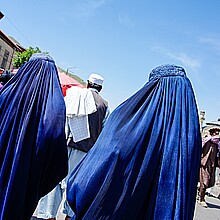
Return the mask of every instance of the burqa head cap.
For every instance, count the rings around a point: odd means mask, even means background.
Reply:
[[[172,76],[180,76],[185,77],[186,75],[184,68],[183,68],[179,66],[167,64],[166,65],[162,65],[155,68],[151,71],[150,75],[149,80],[151,80],[163,77]]]
[[[55,63],[54,59],[49,55],[44,53],[37,53],[33,54],[30,58],[29,61],[38,60],[36,59],[41,59],[42,61],[42,59],[47,61],[54,62]]]

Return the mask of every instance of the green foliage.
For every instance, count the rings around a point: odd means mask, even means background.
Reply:
[[[62,72],[66,74],[72,78],[76,80],[83,85],[86,86],[86,82],[78,76],[76,75],[70,74],[72,73],[67,73],[65,70],[58,66],[57,67],[59,72]]]
[[[24,64],[24,63],[28,61],[31,56],[35,53],[40,53],[42,52],[38,47],[34,48],[33,47],[29,47],[26,51],[22,52],[16,52],[15,57],[13,59],[13,65],[17,68],[18,68]]]
[[[72,73],[67,73],[67,75],[71,77],[83,85],[86,86],[86,84],[83,79],[82,79],[76,75],[70,74]]]

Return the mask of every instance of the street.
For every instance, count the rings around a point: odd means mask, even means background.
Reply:
[[[205,208],[198,204],[198,202],[196,202],[195,213],[194,220],[220,220],[220,189],[220,185],[215,185],[212,189],[210,193],[210,196],[207,196],[205,197],[208,208]],[[218,196],[219,198],[217,198]]]
[[[206,196],[206,201],[208,205],[208,208],[205,208],[199,205],[197,201],[196,203],[194,219],[195,220],[220,220],[220,199],[216,197],[219,196],[220,196],[220,185],[216,185],[211,191],[211,193],[214,195]],[[64,220],[65,218],[65,216],[60,212],[59,211],[57,218],[57,220]],[[33,218],[30,220],[37,220],[37,218]]]

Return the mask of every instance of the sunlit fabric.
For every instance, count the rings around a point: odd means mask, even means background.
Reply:
[[[65,123],[65,106],[56,68],[54,61],[50,56],[42,54],[36,54],[31,57],[29,62],[25,63],[8,83],[0,91],[0,188],[0,220],[30,220],[39,199],[55,187],[67,174],[67,152],[64,127]]]
[[[156,68],[150,74],[150,80],[135,94],[119,106],[110,116],[103,130],[96,143],[84,159],[72,173],[68,183],[67,196],[70,205],[76,214],[75,219],[92,220],[104,219],[113,220],[123,220],[164,219],[168,220],[175,219],[189,220],[193,218],[196,195],[196,189],[199,172],[201,141],[196,102],[190,81],[187,77],[183,68],[170,65],[165,65]]]

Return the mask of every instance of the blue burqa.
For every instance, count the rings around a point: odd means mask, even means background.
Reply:
[[[106,125],[94,146],[73,172],[68,182],[67,197],[70,205],[76,214],[75,219],[92,220],[127,220],[164,219],[168,220],[175,219],[189,220],[193,219],[199,169],[201,141],[197,109],[195,98],[191,84],[183,68],[171,65],[164,65],[156,68],[151,72],[149,82],[135,94],[115,109],[109,118]]]
[[[30,220],[39,199],[53,189],[67,174],[67,154],[64,124],[65,126],[65,106],[57,71],[54,61],[50,56],[43,54],[34,54],[30,60],[21,67],[16,74],[0,91],[0,188],[0,220]]]

